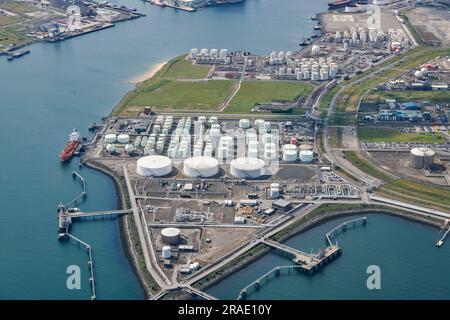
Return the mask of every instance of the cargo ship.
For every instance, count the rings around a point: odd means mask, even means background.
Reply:
[[[69,136],[69,140],[62,151],[61,150],[60,156],[61,162],[65,162],[70,160],[74,154],[80,144],[80,136],[77,130],[74,129],[72,133]]]
[[[354,4],[354,1],[350,0],[339,0],[332,2],[328,3],[328,8],[332,10],[334,9],[345,8],[345,6],[346,6]]]

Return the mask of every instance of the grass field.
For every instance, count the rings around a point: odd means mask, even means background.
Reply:
[[[393,129],[381,129],[365,127],[358,127],[359,140],[367,142],[395,142],[418,143],[445,143],[446,141],[444,135],[439,133],[431,134],[406,133]]]
[[[279,101],[294,102],[301,96],[307,95],[311,92],[312,88],[309,84],[303,82],[287,81],[243,81],[240,89],[236,95],[231,101],[229,105],[224,111],[228,113],[248,113],[256,103],[270,103],[274,101]]]
[[[159,109],[163,109],[167,111],[176,110],[217,110],[220,104],[224,101],[231,90],[233,83],[231,80],[225,80],[221,81],[194,82],[186,81],[181,82],[175,81],[169,81],[154,90],[142,91],[128,102],[134,106],[146,106],[148,105],[155,106]]]
[[[398,60],[402,58],[406,60],[399,61],[395,67],[381,71],[375,76],[370,77],[357,84],[345,89],[340,95],[337,104],[336,112],[353,112],[357,111],[358,104],[360,99],[365,93],[374,88],[379,84],[384,82],[425,62],[437,56],[448,54],[450,53],[450,49],[447,48],[443,49],[438,49],[427,47],[418,47],[420,48],[413,49],[406,53],[394,59]],[[380,69],[383,65],[376,67],[374,70]],[[389,63],[391,63],[396,60],[390,60]],[[354,81],[355,79],[349,80]]]
[[[355,123],[355,119],[356,113],[346,112],[335,112],[331,114],[330,125],[335,126],[343,126],[354,125]]]
[[[23,2],[7,0],[0,0],[0,8],[18,14],[24,14],[38,11],[40,10],[33,6]]]
[[[15,23],[20,22],[18,21],[24,20],[19,16],[6,16],[0,15],[0,26],[4,26]]]
[[[206,65],[196,65],[191,62],[193,61],[186,60],[185,56],[181,56],[174,59],[168,67],[164,69],[164,72],[160,75],[166,79],[205,79],[211,67]]]
[[[205,78],[210,68],[207,66],[194,65],[191,61],[184,60],[185,55],[174,58],[166,64],[151,78],[145,81],[125,96],[114,111],[114,114],[118,114],[130,116],[142,112],[145,106],[150,106],[157,110],[173,111],[176,110],[192,110],[217,111],[221,104],[229,94],[233,85],[233,80],[201,81],[189,81],[189,79],[196,79]]]
[[[364,172],[374,177],[384,181],[389,182],[393,180],[393,177],[390,176],[381,171],[372,164],[361,155],[357,152],[353,151],[344,151],[344,156],[345,154],[346,159],[359,169]]]
[[[7,28],[4,28],[0,29],[0,45],[6,46],[12,44],[20,44],[29,40],[30,40],[28,37],[23,34],[18,32],[11,27],[11,28],[5,27]]]
[[[409,90],[407,91],[376,91],[372,92],[365,97],[363,101],[366,102],[381,102],[387,99],[396,99],[397,102],[401,102],[414,101],[421,102],[427,100],[433,103],[437,103],[450,102],[450,91],[415,91]]]

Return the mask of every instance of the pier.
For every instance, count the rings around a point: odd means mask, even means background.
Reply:
[[[295,263],[304,271],[310,273],[314,273],[331,260],[337,256],[341,254],[341,249],[336,245],[332,244],[325,248],[321,250],[316,254],[309,254],[293,248],[268,239],[264,239],[263,243],[277,250],[277,252],[291,259]]]
[[[353,219],[342,223],[331,230],[326,234],[326,240],[330,246],[333,245],[331,240],[331,236],[332,237],[336,236],[339,232],[343,232],[347,230],[348,226],[352,226],[354,227],[359,223],[363,224],[361,225],[366,225],[367,223],[367,217],[364,216],[359,218]]]
[[[298,269],[302,267],[300,266],[293,265],[289,266],[277,266],[272,269],[251,283],[242,289],[241,290],[237,300],[241,300],[246,299],[250,291],[251,290],[258,291],[264,283],[270,281],[272,276],[275,277],[279,277],[282,273],[282,271],[287,271],[289,276],[291,274],[291,270],[300,270]]]
[[[91,289],[92,294],[91,295],[91,300],[95,300],[96,298],[95,277],[94,272],[94,268],[92,252],[92,248],[89,244],[74,236],[67,232],[67,236],[79,244],[83,245],[87,249],[88,259],[88,266],[90,273],[89,282]]]
[[[444,233],[442,237],[438,241],[436,244],[437,247],[441,247],[444,244],[445,240],[450,232],[450,225],[448,220],[446,220],[444,225],[442,229],[444,231],[447,226],[447,229]]]

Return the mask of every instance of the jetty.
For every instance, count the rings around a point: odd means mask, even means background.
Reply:
[[[360,224],[365,225],[367,224],[367,217],[364,216],[359,218],[353,219],[342,223],[331,230],[327,233],[326,234],[326,240],[330,246],[332,243],[331,238],[336,236],[338,233],[343,232],[347,230],[349,226],[355,227],[358,223],[362,223]]]
[[[315,254],[309,254],[288,246],[268,239],[264,239],[263,243],[277,250],[276,252],[291,259],[294,263],[298,265],[301,270],[310,273],[314,273],[322,267],[341,253],[341,249],[337,245],[331,244],[329,246]]]
[[[443,230],[445,230],[446,227],[447,229],[444,233],[442,237],[437,241],[436,245],[437,247],[441,247],[444,244],[445,240],[450,232],[450,225],[448,220],[446,218],[445,223],[442,229]]]

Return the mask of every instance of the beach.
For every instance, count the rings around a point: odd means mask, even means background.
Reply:
[[[167,62],[166,60],[166,62],[162,62],[154,65],[151,67],[145,72],[126,82],[129,83],[137,85],[153,77]]]

